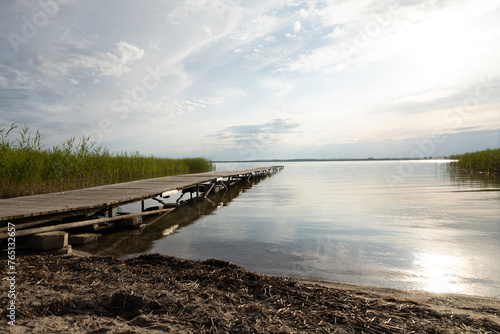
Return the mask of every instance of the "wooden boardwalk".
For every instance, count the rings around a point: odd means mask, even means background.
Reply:
[[[105,210],[125,204],[151,198],[174,191],[181,191],[201,184],[226,178],[242,177],[249,178],[255,175],[264,175],[273,173],[283,168],[282,166],[272,166],[274,167],[257,168],[240,171],[225,171],[170,176],[108,185],[62,192],[4,199],[0,199],[0,222],[4,222],[16,220],[25,221],[39,220],[54,217],[72,216],[84,213]]]

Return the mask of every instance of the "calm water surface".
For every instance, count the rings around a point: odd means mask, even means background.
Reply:
[[[263,273],[314,278],[386,287],[484,295],[500,297],[500,181],[465,175],[450,175],[443,161],[303,162],[285,162],[285,169],[249,188],[241,190],[230,200],[219,197],[206,204],[193,215],[186,211],[171,215],[158,225],[141,248],[131,248],[120,255],[125,256],[156,252],[191,259],[217,258],[233,262],[250,270]],[[236,170],[269,165],[274,163],[217,163],[217,170]]]

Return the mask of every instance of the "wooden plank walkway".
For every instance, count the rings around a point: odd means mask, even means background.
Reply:
[[[4,199],[0,199],[0,222],[21,219],[45,218],[47,216],[54,216],[66,214],[103,210],[109,208],[158,196],[168,191],[185,189],[221,178],[256,175],[272,173],[283,168],[282,166],[269,167],[249,169],[241,171],[211,172],[171,176],[127,182],[69,191]]]

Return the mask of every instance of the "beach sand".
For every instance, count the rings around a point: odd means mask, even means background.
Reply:
[[[233,264],[218,260],[192,261],[155,254],[125,260],[109,257],[92,257],[31,255],[18,258],[16,265],[16,327],[8,326],[5,307],[3,309],[0,331],[7,333],[164,333],[415,333],[500,333],[500,299],[476,296],[443,294],[380,288],[306,279],[272,276],[253,273]],[[8,305],[7,292],[1,295],[2,305]],[[8,284],[5,278],[2,282],[2,291],[7,291]]]

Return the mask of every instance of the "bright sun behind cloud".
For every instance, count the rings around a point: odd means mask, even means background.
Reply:
[[[486,43],[477,23],[473,25],[471,16],[477,15],[487,9],[481,8],[471,9],[469,5],[450,10],[438,12],[428,18],[423,18],[419,22],[411,23],[400,23],[400,31],[392,36],[387,36],[387,40],[380,42],[380,48],[386,48],[386,55],[392,52],[402,69],[406,71],[405,79],[417,86],[430,86],[435,85],[446,86],[467,72],[471,72],[484,65],[477,62],[478,56],[485,53]],[[489,61],[493,61],[492,57]]]
[[[447,16],[436,18],[415,28],[410,34],[408,41],[414,45],[410,62],[416,64],[418,69],[422,71],[422,75],[428,80],[434,82],[440,82],[454,73],[461,72],[461,69],[465,68],[473,55],[476,51],[473,38],[460,19],[460,15],[445,15]]]

